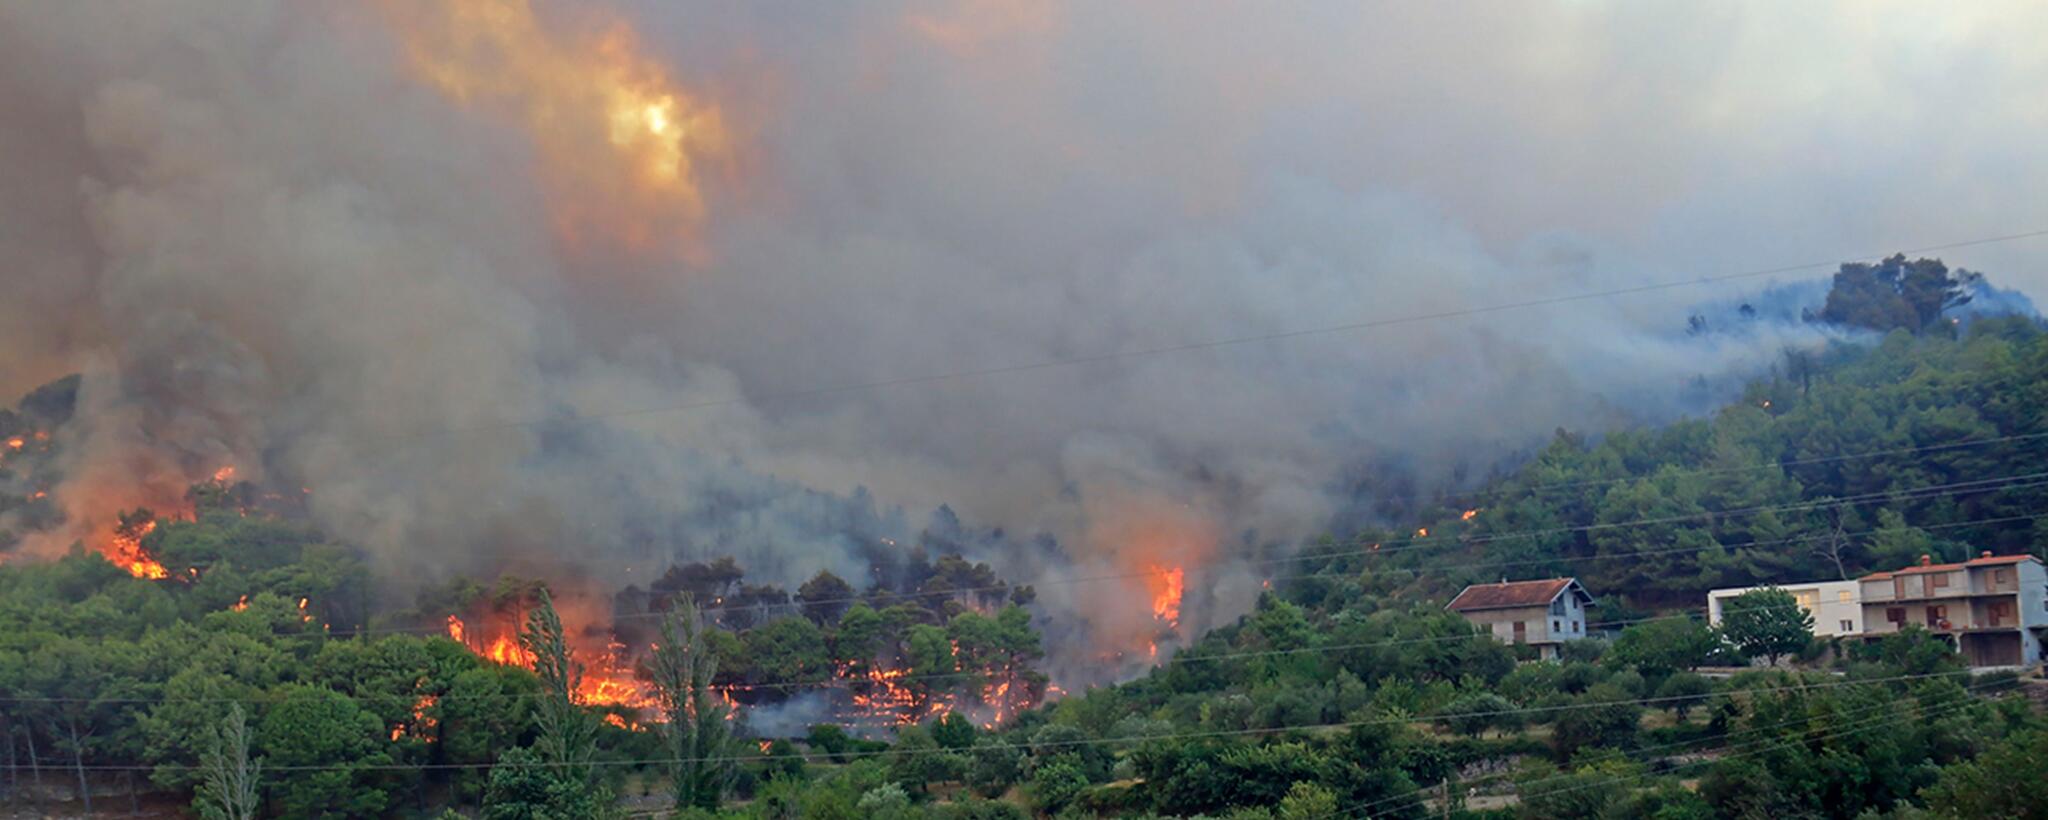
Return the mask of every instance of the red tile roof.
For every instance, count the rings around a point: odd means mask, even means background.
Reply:
[[[1577,586],[1576,580],[1571,578],[1549,579],[1468,586],[1445,607],[1453,611],[1466,611],[1537,606],[1545,606],[1570,587]],[[1586,594],[1581,585],[1578,592]]]
[[[2009,565],[2038,560],[2030,555],[2005,555],[2003,556],[1985,556],[1958,563],[1930,564],[1916,565],[1892,571],[1877,572],[1864,576],[1858,580],[1887,580],[1895,576],[1936,572],[1950,571],[1972,567]]]

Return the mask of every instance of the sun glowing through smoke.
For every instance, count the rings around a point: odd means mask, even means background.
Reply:
[[[645,53],[634,30],[615,18],[593,28],[543,23],[527,0],[455,0],[422,4],[389,0],[381,4],[401,40],[417,77],[459,105],[516,121],[533,139],[557,230],[570,243],[600,238],[644,249],[660,238],[682,237],[685,252],[695,253],[695,232],[705,217],[704,170],[730,158],[729,137],[720,109],[703,96],[681,87],[662,64]],[[591,13],[590,7],[569,6],[578,13]]]

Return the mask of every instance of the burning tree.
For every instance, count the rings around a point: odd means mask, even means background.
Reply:
[[[691,595],[684,593],[660,623],[660,641],[654,648],[650,666],[672,760],[673,798],[677,809],[717,807],[731,778],[731,761],[722,759],[730,747],[730,730],[721,696],[711,684],[718,664],[704,623]]]

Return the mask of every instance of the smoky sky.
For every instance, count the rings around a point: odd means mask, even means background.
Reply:
[[[657,223],[651,241],[607,242],[605,224],[636,223],[633,200],[546,167],[562,159],[528,120],[422,82],[396,18],[345,4],[190,2],[24,3],[0,7],[1,388],[13,395],[67,371],[88,374],[64,507],[80,520],[222,465],[307,485],[319,520],[370,547],[393,574],[486,570],[513,561],[575,560],[600,567],[729,549],[787,581],[823,568],[856,574],[858,538],[913,530],[941,502],[981,525],[1055,534],[1070,553],[1048,578],[1167,561],[1226,563],[1246,532],[1281,541],[1320,532],[1345,500],[1337,476],[1358,464],[1400,464],[1424,484],[1449,482],[1566,428],[1596,431],[1704,410],[1693,383],[1728,384],[1827,334],[1795,321],[1704,339],[1681,334],[1688,309],[1824,271],[1273,341],[862,389],[840,387],[1421,315],[2048,228],[2041,206],[2045,14],[2027,3],[1940,10],[1904,4],[1322,4],[1216,7],[1131,3],[534,4],[544,34],[569,40],[616,25],[678,85],[718,108],[731,150],[701,167],[702,216]],[[2037,240],[1945,254],[2023,292],[2046,284]],[[558,215],[572,204],[582,222],[569,238]]]

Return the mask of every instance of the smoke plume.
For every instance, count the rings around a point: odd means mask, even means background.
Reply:
[[[364,545],[392,579],[568,564],[593,577],[640,581],[672,561],[735,553],[753,574],[792,583],[823,569],[862,579],[876,544],[912,542],[941,503],[972,523],[962,546],[1040,588],[1040,602],[1098,646],[1130,649],[1156,629],[1154,568],[1188,568],[1188,631],[1240,612],[1259,589],[1249,559],[1338,522],[1354,503],[1346,471],[1400,468],[1422,487],[1456,483],[1562,427],[1594,431],[1703,409],[1697,382],[1731,385],[1823,332],[1771,316],[1740,333],[1683,334],[1689,306],[1728,291],[1673,291],[1143,356],[1101,355],[1463,309],[2037,227],[1991,203],[2032,201],[2048,170],[2029,146],[2043,108],[1996,103],[2041,87],[2040,9],[1945,19],[1939,31],[1853,6],[1666,9],[1501,7],[1485,19],[1443,7],[1193,10],[1172,4],[858,3],[811,9],[473,0],[372,4],[169,0],[155,4],[25,3],[0,7],[1,390],[12,396],[69,371],[86,374],[57,498],[69,525],[31,538],[21,553],[47,555],[103,532],[119,508],[176,505],[185,483],[233,465],[243,477],[306,490],[310,514],[337,536]],[[2022,249],[1999,247],[1958,262],[2032,285]]]

